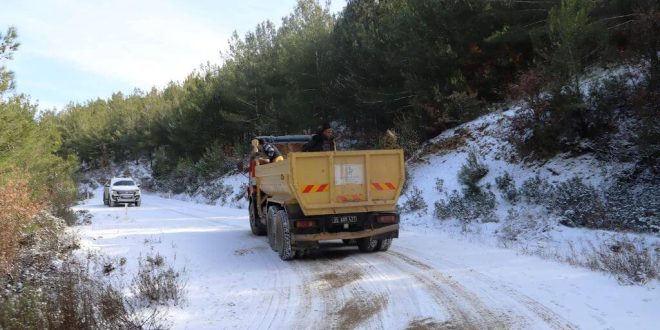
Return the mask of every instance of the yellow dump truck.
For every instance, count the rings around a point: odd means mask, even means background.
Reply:
[[[359,249],[364,252],[385,251],[390,247],[393,238],[397,238],[399,230],[399,215],[395,209],[405,176],[403,150],[336,151],[326,152],[298,152],[310,136],[288,136],[284,137],[268,137],[267,140],[276,145],[285,156],[283,161],[263,164],[257,159],[251,160],[249,193],[250,201],[250,221],[252,232],[256,235],[267,235],[271,246],[283,260],[289,260],[319,246],[317,242],[328,240],[355,240]]]

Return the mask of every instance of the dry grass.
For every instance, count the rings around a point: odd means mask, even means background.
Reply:
[[[623,284],[644,284],[655,279],[660,279],[660,256],[658,252],[659,247],[652,248],[647,246],[641,242],[625,238],[614,242],[604,243],[597,246],[591,244],[585,254],[586,257],[585,264],[592,269],[608,272],[615,275],[619,282]]]
[[[0,325],[0,329],[166,329],[165,322],[169,305],[178,305],[183,301],[185,292],[181,272],[175,271],[162,256],[155,254],[139,260],[138,273],[128,283],[123,279],[128,261],[124,258],[112,259],[92,252],[82,259],[70,253],[75,246],[72,242],[72,238],[66,235],[64,221],[47,215],[35,216],[36,230],[21,247],[11,274],[0,277]],[[41,222],[57,224],[48,226]]]
[[[413,161],[419,162],[427,156],[430,155],[446,154],[447,153],[457,149],[466,145],[466,141],[472,137],[472,133],[468,130],[464,129],[458,129],[455,134],[449,137],[432,144],[427,144],[422,147],[419,153]]]
[[[85,262],[72,258],[62,264],[61,269],[42,279],[33,279],[22,285],[12,284],[12,292],[0,295],[0,329],[162,329],[168,327],[162,322],[166,319],[167,307],[170,303],[179,304],[183,299],[184,290],[180,275],[171,268],[163,264],[162,271],[151,270],[139,273],[133,280],[130,289],[132,296],[122,294],[128,289],[119,282],[110,280],[111,275],[102,273],[108,263],[100,258],[88,258]],[[101,272],[93,272],[97,268]],[[98,261],[104,264],[97,265]]]
[[[577,249],[574,244],[569,243],[569,253],[561,253],[557,252],[551,253],[536,251],[523,251],[530,254],[537,254],[544,257],[613,275],[622,285],[643,285],[654,280],[660,280],[660,246],[656,244],[650,244],[640,239],[632,239],[624,237],[597,243],[589,241]]]
[[[140,298],[149,305],[156,304],[167,304],[171,302],[175,305],[179,305],[182,301],[185,294],[185,286],[186,284],[181,273],[185,273],[185,267],[181,272],[177,271],[172,267],[167,265],[165,259],[157,252],[154,256],[149,255],[143,260],[139,259],[139,268],[137,276],[133,279],[133,289],[135,296]]]

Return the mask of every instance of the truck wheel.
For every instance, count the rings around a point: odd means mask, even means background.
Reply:
[[[257,213],[257,211],[252,201],[253,200],[250,200],[249,207],[249,213],[250,227],[253,234],[258,236],[262,236],[266,234],[266,230],[265,226],[262,225]]]
[[[141,205],[141,200],[138,201],[134,203],[136,204],[133,204],[137,207],[140,207]]]
[[[291,260],[296,256],[292,248],[291,237],[290,225],[289,220],[287,214],[285,210],[278,210],[276,218],[276,223],[277,233],[276,240],[278,253],[281,259],[285,261]]]
[[[277,232],[277,228],[275,225],[275,220],[277,213],[280,209],[274,205],[268,207],[266,218],[268,239],[269,239],[269,244],[273,251],[277,251],[276,240]]]
[[[378,240],[377,240],[372,237],[367,237],[363,238],[357,239],[357,244],[360,251],[365,252],[371,252],[375,251],[378,244]]]
[[[379,240],[378,241],[376,249],[378,251],[387,251],[390,247],[392,243],[393,239],[391,238],[388,238]]]

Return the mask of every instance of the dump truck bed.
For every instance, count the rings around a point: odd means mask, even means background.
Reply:
[[[256,178],[259,189],[270,196],[270,200],[283,204],[297,202],[305,216],[370,212],[394,212],[405,176],[403,150],[370,150],[368,151],[294,152],[287,154],[288,158],[283,161],[271,164],[256,166]]]

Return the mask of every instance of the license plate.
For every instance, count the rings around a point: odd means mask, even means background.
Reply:
[[[336,217],[332,217],[332,219],[331,223],[334,224],[342,224],[357,223],[358,219],[358,217],[356,216],[340,216]]]

